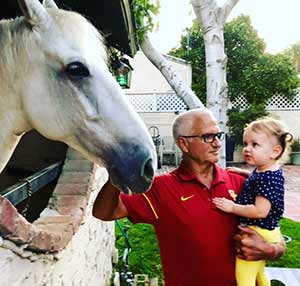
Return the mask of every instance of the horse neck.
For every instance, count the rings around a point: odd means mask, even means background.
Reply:
[[[17,34],[23,31],[17,32],[19,23],[15,23],[15,21],[0,21],[0,102],[0,155],[0,173],[7,163],[20,139],[24,132],[30,129],[25,117],[22,107],[22,102],[20,90],[21,90],[19,79],[22,78],[20,71],[20,67],[24,60],[20,61],[20,44],[18,47],[17,38],[23,39]]]
[[[1,127],[0,134],[0,150],[1,154],[0,159],[0,174],[8,162],[16,147],[21,138],[21,135],[13,134],[9,129]],[[0,123],[1,125],[2,127],[2,123]]]

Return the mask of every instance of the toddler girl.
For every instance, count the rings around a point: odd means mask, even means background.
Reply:
[[[237,197],[235,202],[225,198],[214,198],[213,201],[217,208],[225,212],[232,213],[240,216],[240,223],[254,229],[266,240],[270,242],[278,242],[281,238],[281,234],[279,228],[279,221],[283,214],[284,210],[284,182],[283,171],[279,164],[279,160],[282,156],[286,148],[287,143],[292,141],[293,137],[284,127],[280,121],[270,118],[257,120],[252,122],[244,129],[243,140],[243,155],[246,163],[256,167],[245,182],[243,190]],[[269,286],[270,283],[264,271],[265,261],[247,261],[236,257],[236,278],[238,286]]]

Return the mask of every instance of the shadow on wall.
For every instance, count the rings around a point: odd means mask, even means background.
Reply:
[[[226,162],[233,162],[234,160],[235,143],[235,141],[236,141],[234,137],[231,137],[226,134],[226,139],[225,137],[226,143]]]

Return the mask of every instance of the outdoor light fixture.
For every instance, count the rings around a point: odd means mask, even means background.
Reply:
[[[130,64],[128,59],[124,58],[118,58],[120,59],[115,59],[113,62],[113,67],[114,75],[117,81],[122,88],[128,88],[130,87],[131,77],[131,72],[133,69]]]

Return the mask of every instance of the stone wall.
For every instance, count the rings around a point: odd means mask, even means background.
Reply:
[[[99,189],[106,180],[107,176],[105,169],[96,167],[94,170],[94,179],[91,185],[91,194],[86,209],[83,221],[71,240],[64,249],[50,254],[33,252],[27,249],[25,245],[18,246],[11,240],[0,238],[0,285],[11,286],[101,286],[109,285],[109,281],[112,273],[112,255],[114,251],[114,222],[103,222],[92,217],[91,211],[93,202]]]

